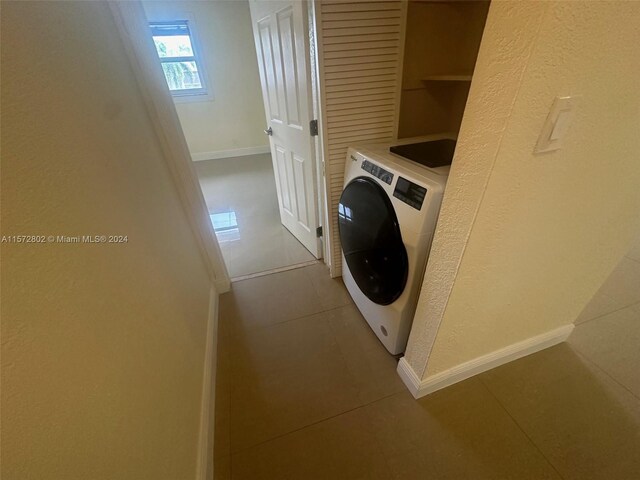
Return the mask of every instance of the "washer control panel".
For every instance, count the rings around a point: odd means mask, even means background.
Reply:
[[[364,170],[389,185],[392,183],[394,175],[390,172],[367,160],[363,160],[361,167]]]
[[[398,177],[393,195],[396,198],[420,211],[428,189],[409,181],[402,177]]]

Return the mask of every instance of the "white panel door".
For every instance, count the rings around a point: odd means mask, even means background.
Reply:
[[[250,2],[250,7],[266,115],[272,157],[282,224],[318,259],[321,254],[321,243],[315,232],[319,222],[314,161],[314,141],[310,134],[310,124],[312,107],[307,53],[308,49],[307,3],[299,0],[257,0]]]

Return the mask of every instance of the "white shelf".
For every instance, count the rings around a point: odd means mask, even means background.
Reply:
[[[440,81],[463,82],[470,82],[472,78],[472,74],[460,74],[456,75],[446,74],[439,75],[430,75],[421,79],[424,82]]]

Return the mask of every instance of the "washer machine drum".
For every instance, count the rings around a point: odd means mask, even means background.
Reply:
[[[376,181],[365,177],[357,177],[344,188],[338,208],[339,212],[338,225],[343,254],[352,277],[363,294],[373,302],[380,305],[388,305],[394,302],[403,292],[407,283],[408,269],[407,251],[402,240],[399,224],[394,208],[386,192]]]

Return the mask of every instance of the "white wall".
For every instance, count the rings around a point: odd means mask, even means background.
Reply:
[[[209,88],[213,93],[214,99],[210,101],[177,103],[176,107],[191,154],[197,157],[205,156],[209,152],[255,147],[269,147],[268,139],[263,132],[266,124],[248,2],[244,0],[235,0],[177,1],[143,1],[149,21],[156,21],[184,19],[186,13],[195,23],[196,31],[202,50],[201,54],[207,71]]]
[[[141,479],[194,479],[195,475],[210,282],[127,59],[108,6],[103,2],[2,2],[2,138],[2,235],[74,235],[127,234],[129,243],[98,245],[60,244],[2,244],[2,478],[8,480]]]
[[[629,247],[640,226],[640,91],[636,86],[640,73],[640,57],[636,46],[640,43],[640,3],[634,2],[492,2],[456,154],[406,356],[416,375],[424,380],[483,355],[572,323]],[[562,150],[534,156],[533,149],[555,96],[582,95],[579,106]]]

